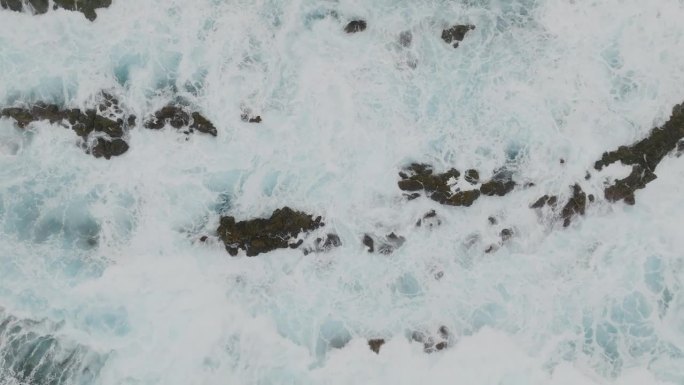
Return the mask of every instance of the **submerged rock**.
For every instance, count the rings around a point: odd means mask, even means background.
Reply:
[[[310,215],[284,207],[273,212],[270,218],[259,218],[237,222],[233,216],[222,217],[217,231],[219,239],[224,243],[227,251],[233,256],[237,255],[239,249],[243,249],[249,257],[281,248],[297,248],[304,242],[296,239],[301,232],[308,232],[323,226],[320,216],[315,219]]]
[[[459,47],[459,43],[463,40],[468,32],[475,29],[475,25],[462,25],[458,24],[442,31],[441,37],[446,43],[450,44],[455,48]]]
[[[106,8],[110,6],[113,0],[53,0],[53,9],[56,9],[60,8],[73,11],[77,11],[83,13],[88,20],[92,21],[96,19],[97,15],[95,10],[99,8]],[[47,12],[49,8],[49,0],[0,0],[0,7],[16,11],[26,10],[26,5],[30,6],[36,14],[43,14]]]
[[[441,326],[436,333],[430,333],[424,330],[414,331],[411,335],[412,340],[423,344],[424,352],[427,353],[432,353],[446,349],[450,345],[451,337],[449,330],[446,326]]]
[[[646,188],[646,185],[657,178],[654,172],[657,166],[666,155],[676,149],[684,135],[684,105],[677,105],[673,109],[670,119],[661,127],[654,128],[646,138],[630,146],[621,146],[616,150],[604,153],[601,159],[595,162],[594,169],[599,170],[618,161],[625,165],[633,166],[629,176],[620,180],[615,181],[613,185],[606,187],[604,191],[606,200],[613,202],[624,200],[629,204],[633,204],[635,190]]]
[[[355,33],[360,32],[365,30],[367,26],[367,24],[365,20],[353,20],[346,25],[344,29],[345,33]]]
[[[373,253],[377,250],[379,253],[387,255],[393,253],[397,249],[402,246],[405,242],[405,237],[397,235],[393,232],[382,238],[377,238],[368,234],[364,234],[362,241],[362,243],[366,246],[369,253]]]
[[[304,249],[304,254],[307,255],[312,252],[316,253],[320,253],[327,252],[333,249],[333,248],[340,247],[342,244],[340,237],[336,234],[332,233],[328,233],[324,238],[316,238],[312,247]]]

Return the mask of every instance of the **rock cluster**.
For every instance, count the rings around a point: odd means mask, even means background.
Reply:
[[[177,104],[170,104],[155,112],[144,124],[145,128],[158,130],[164,128],[167,124],[176,129],[179,130],[184,128],[183,133],[190,134],[196,131],[214,136],[217,136],[217,130],[212,123],[198,112],[188,111],[188,107]]]
[[[76,108],[68,109],[63,109],[54,104],[37,103],[29,107],[13,107],[0,110],[0,116],[14,119],[20,128],[25,128],[31,123],[37,121],[47,121],[60,124],[71,129],[82,139],[81,146],[95,157],[103,157],[107,159],[125,153],[129,147],[123,137],[128,128],[135,124],[135,116],[124,114],[117,99],[107,93],[103,93],[96,107],[84,110]]]
[[[367,24],[365,20],[353,20],[347,24],[344,29],[345,33],[354,33],[361,32],[365,30],[367,26]]]
[[[414,163],[405,168],[399,175],[401,179],[398,183],[399,189],[408,192],[406,196],[410,199],[414,199],[420,196],[419,191],[424,191],[429,198],[444,205],[457,206],[471,206],[481,195],[494,196],[504,196],[513,190],[517,184],[512,180],[512,174],[504,170],[499,171],[488,181],[484,183],[478,188],[466,190],[453,190],[452,186],[457,183],[462,174],[456,169],[452,168],[445,172],[440,174],[433,173],[432,166],[424,164]],[[466,170],[464,180],[473,186],[479,183],[479,174],[477,170]]]

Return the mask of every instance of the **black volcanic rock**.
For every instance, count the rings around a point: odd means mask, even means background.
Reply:
[[[634,204],[634,191],[645,188],[647,184],[656,179],[655,169],[665,156],[677,148],[680,141],[684,136],[684,104],[674,106],[670,119],[661,127],[654,128],[646,138],[630,146],[621,146],[616,150],[604,153],[594,166],[595,170],[600,170],[604,167],[619,161],[624,165],[632,165],[632,170],[629,176],[617,181],[604,189],[605,198],[611,202],[622,200],[629,204]]]
[[[106,8],[110,6],[113,0],[53,0],[53,9],[61,8],[73,11],[77,11],[83,13],[88,20],[92,21],[96,19],[97,15],[95,10],[99,8]],[[43,14],[47,12],[49,8],[49,0],[26,0],[36,14]],[[21,11],[25,9],[24,2],[21,0],[0,0],[0,7],[14,11]]]
[[[459,46],[459,42],[463,40],[468,32],[475,29],[475,25],[463,25],[457,24],[443,30],[441,36],[442,40],[456,48]]]
[[[344,29],[345,33],[354,33],[361,32],[365,30],[367,26],[367,24],[365,20],[353,20],[346,25]]]
[[[167,124],[178,130],[185,128],[184,133],[189,134],[196,131],[214,136],[217,136],[217,129],[210,121],[198,112],[190,112],[186,106],[175,104],[169,104],[156,112],[144,122],[144,127],[150,129],[158,130],[164,128]]]
[[[314,230],[322,226],[321,217],[314,218],[310,215],[284,207],[273,212],[270,218],[259,218],[237,222],[233,216],[222,217],[217,231],[219,239],[224,243],[227,251],[233,256],[237,255],[239,249],[245,250],[247,255],[251,257],[280,248],[296,248],[303,244],[301,240],[296,243],[294,239],[301,233]]]
[[[63,109],[56,105],[39,102],[29,107],[13,107],[1,109],[0,115],[15,120],[19,128],[26,128],[31,122],[42,121],[48,121],[53,124],[58,123],[73,130],[78,136],[82,138],[81,145],[94,156],[109,159],[113,156],[119,156],[126,152],[130,146],[122,139],[129,126],[130,121],[120,108],[116,99],[107,93],[102,93],[99,101],[94,108],[83,110],[77,108],[69,109]],[[92,148],[88,148],[87,143],[93,143]],[[90,141],[91,135],[96,137]]]

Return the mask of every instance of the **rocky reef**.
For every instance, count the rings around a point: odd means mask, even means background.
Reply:
[[[442,204],[452,206],[471,206],[481,195],[492,196],[504,196],[515,189],[516,184],[512,179],[512,174],[505,170],[498,170],[490,180],[481,184],[479,188],[474,187],[479,183],[479,172],[473,169],[467,170],[463,178],[468,184],[474,186],[472,189],[462,189],[455,187],[461,177],[461,173],[457,169],[452,168],[441,174],[434,174],[432,166],[425,164],[413,163],[399,173],[401,179],[398,183],[400,190],[408,192],[407,198],[414,199],[418,197],[421,190],[431,199]]]
[[[616,150],[604,153],[594,166],[595,170],[600,170],[604,167],[619,161],[624,165],[632,166],[632,171],[627,177],[619,180],[604,189],[605,198],[611,202],[623,200],[628,204],[635,204],[634,194],[636,190],[645,188],[647,184],[656,179],[655,169],[665,156],[677,148],[680,141],[684,136],[684,104],[674,106],[670,119],[661,127],[654,128],[646,138],[630,146],[621,146]]]
[[[302,234],[325,226],[320,216],[313,218],[313,216],[287,207],[275,210],[269,218],[259,218],[237,222],[233,216],[222,217],[217,232],[219,238],[224,244],[227,251],[233,256],[238,254],[239,249],[245,250],[247,256],[251,257],[280,248],[297,248],[302,245],[303,239],[297,237]],[[335,239],[336,235],[318,243],[321,248],[330,247],[339,242],[339,238]]]
[[[77,11],[83,13],[88,20],[92,21],[96,19],[97,15],[95,11],[99,8],[106,8],[110,6],[113,0],[52,0],[53,9],[57,9],[60,8],[72,11]],[[28,4],[35,14],[43,14],[48,11],[50,4],[49,0],[0,0],[0,7],[16,11],[21,11],[26,10]]]
[[[164,128],[167,124],[178,130],[184,129],[183,133],[187,135],[196,131],[214,136],[217,136],[217,130],[211,122],[198,112],[189,111],[187,107],[179,104],[170,104],[157,111],[149,118],[144,123],[145,128],[158,130]]]
[[[127,132],[136,126],[136,116],[127,112],[117,98],[106,92],[102,92],[90,102],[94,107],[83,110],[78,108],[67,108],[56,105],[39,102],[29,106],[12,107],[0,109],[0,117],[13,119],[19,128],[27,128],[32,122],[45,121],[71,129],[80,139],[79,144],[85,151],[97,158],[103,157],[107,159],[124,154],[128,151],[129,145],[126,139]],[[196,131],[216,136],[218,131],[211,122],[198,112],[192,111],[188,107],[177,104],[173,104],[162,108],[145,121],[144,126],[150,129],[161,129],[168,124],[188,135]]]
[[[103,92],[99,97],[95,107],[84,110],[76,108],[61,108],[57,105],[38,102],[30,107],[13,107],[0,110],[0,116],[14,119],[18,127],[25,128],[32,122],[41,121],[48,121],[53,124],[57,123],[74,131],[81,139],[80,145],[89,153],[96,157],[103,157],[107,159],[121,155],[127,151],[129,147],[127,143],[123,138],[129,127],[135,125],[135,115],[126,115],[119,106],[118,100],[109,94]]]

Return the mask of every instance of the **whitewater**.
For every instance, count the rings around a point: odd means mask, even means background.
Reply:
[[[103,89],[141,118],[181,96],[216,125],[218,136],[184,135],[168,127],[157,132],[138,127],[127,133],[128,152],[109,160],[93,158],[76,145],[74,132],[43,120],[20,129],[12,119],[0,118],[0,385],[295,384],[404,384],[437,383],[484,385],[684,384],[684,239],[682,235],[684,160],[671,153],[657,166],[658,179],[636,193],[636,206],[598,200],[567,228],[529,207],[542,193],[569,194],[571,184],[582,180],[586,192],[601,197],[605,175],[626,175],[619,166],[583,178],[603,152],[635,142],[669,118],[673,106],[684,101],[684,1],[680,0],[115,0],[91,22],[80,13],[57,9],[42,15],[0,10],[0,107],[42,101],[83,108]],[[325,231],[339,234],[342,245],[328,252],[304,255],[301,250],[281,249],[253,257],[230,256],[218,241],[200,242],[201,236],[214,234],[222,214],[243,220],[267,216],[284,205],[324,217]],[[476,168],[485,180],[506,164],[519,180],[535,184],[502,197],[482,197],[470,207],[446,207],[424,197],[408,201],[397,187],[398,172],[413,161],[433,164],[436,170]],[[448,349],[430,354],[409,337],[414,330],[435,331],[445,324],[453,337]],[[405,236],[405,244],[390,255],[368,253],[361,241],[364,233],[390,234]],[[456,23],[475,25],[456,50],[440,39],[441,30]],[[492,253],[484,252],[504,228],[514,229],[512,239]],[[345,34],[344,24],[355,19],[367,20],[365,32]],[[434,209],[442,225],[416,227],[415,222]],[[259,125],[242,121],[240,117],[247,108],[264,118]],[[386,339],[378,355],[368,347],[369,338]],[[411,45],[401,45],[399,35],[410,30]]]

